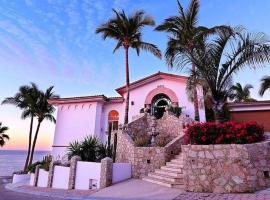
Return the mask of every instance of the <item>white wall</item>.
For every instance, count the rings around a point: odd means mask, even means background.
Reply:
[[[70,167],[56,166],[54,168],[54,173],[52,187],[55,188],[64,189],[68,189],[68,185],[69,177]]]
[[[12,182],[13,184],[16,183],[29,184],[30,178],[30,174],[13,174]]]
[[[62,153],[66,151],[66,147],[71,142],[75,140],[82,140],[86,135],[90,135],[95,133],[97,131],[95,122],[96,120],[97,102],[91,103],[83,103],[69,104],[59,105],[57,113],[57,119],[54,137],[53,146],[61,146],[59,147],[53,147],[52,154],[55,157],[64,155]]]
[[[48,172],[43,169],[39,169],[39,174],[37,186],[40,187],[47,187],[48,180],[48,176],[49,172]]]
[[[129,163],[113,163],[113,172],[112,183],[115,183],[123,181],[127,179],[131,178],[131,164]]]
[[[101,163],[79,161],[78,163],[77,161],[76,174],[75,185],[75,189],[89,190],[89,180],[92,179],[96,179],[98,183],[97,186],[99,189],[100,182],[99,184],[100,179],[101,167]]]
[[[30,173],[30,179],[29,184],[30,186],[34,186],[35,173]]]

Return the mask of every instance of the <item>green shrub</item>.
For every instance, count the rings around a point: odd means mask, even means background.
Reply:
[[[35,173],[35,170],[37,165],[41,165],[41,168],[47,171],[49,171],[49,167],[51,162],[52,162],[53,159],[51,155],[46,155],[46,157],[45,155],[41,161],[38,161],[28,166],[27,171],[27,172],[34,173]]]
[[[97,137],[93,136],[87,136],[81,141],[75,141],[70,143],[67,149],[69,159],[74,156],[80,156],[82,160],[83,161],[96,162],[100,162],[101,160],[102,159],[106,157],[112,157],[112,146],[105,145],[101,143]]]
[[[179,117],[182,113],[182,107],[174,106],[169,106],[168,111],[172,113],[173,113],[174,116]]]
[[[158,134],[160,135],[156,136],[155,141],[156,146],[160,147],[164,147],[165,146],[171,141],[171,137],[169,135],[163,134]]]
[[[134,142],[135,146],[140,147],[145,147],[149,146],[151,142],[151,138],[147,133],[137,132],[136,133],[134,136]]]

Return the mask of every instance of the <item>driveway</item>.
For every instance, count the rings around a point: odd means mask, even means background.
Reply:
[[[169,188],[146,182],[141,180],[135,179],[131,179],[127,181],[119,183],[101,190],[97,191],[73,191],[60,190],[51,189],[43,188],[35,188],[27,186],[20,187],[19,190],[22,192],[15,192],[8,190],[4,188],[4,184],[10,181],[10,179],[0,177],[0,200],[64,200],[62,199],[69,200],[73,199],[82,200],[270,200],[270,189],[254,194],[217,194],[195,193],[187,193],[180,189]],[[32,193],[39,193],[44,195],[36,195]],[[62,198],[56,198],[60,196]],[[50,197],[43,196],[46,195]]]
[[[0,177],[0,200],[38,200],[60,200],[60,199],[56,198],[52,198],[40,196],[38,196],[38,199],[36,195],[30,195],[22,193],[15,192],[8,190],[6,190],[4,186],[5,184],[10,182],[11,180],[11,178],[9,177]],[[61,200],[64,200],[62,198]]]

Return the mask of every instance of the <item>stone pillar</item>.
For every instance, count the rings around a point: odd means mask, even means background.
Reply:
[[[110,186],[112,184],[112,180],[113,164],[113,160],[111,158],[107,157],[101,160],[101,169],[100,184],[100,188],[104,188]]]
[[[68,189],[70,190],[74,189],[75,185],[76,174],[77,162],[81,160],[81,157],[79,156],[74,156],[71,158],[70,165],[70,169],[69,178]]]
[[[36,187],[37,187],[39,174],[40,165],[37,165],[35,169],[34,183],[33,186]]]
[[[49,168],[48,180],[47,187],[50,188],[52,187],[54,173],[54,169],[55,163],[53,162],[51,162]]]

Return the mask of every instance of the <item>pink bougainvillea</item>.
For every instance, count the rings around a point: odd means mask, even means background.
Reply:
[[[185,131],[186,136],[185,138],[185,142],[191,144],[206,144],[204,145],[211,144],[243,144],[259,142],[264,140],[264,131],[263,127],[259,125],[255,122],[251,121],[251,122],[240,123],[232,122],[228,122],[221,124],[212,122],[200,123],[195,124],[187,127]]]

